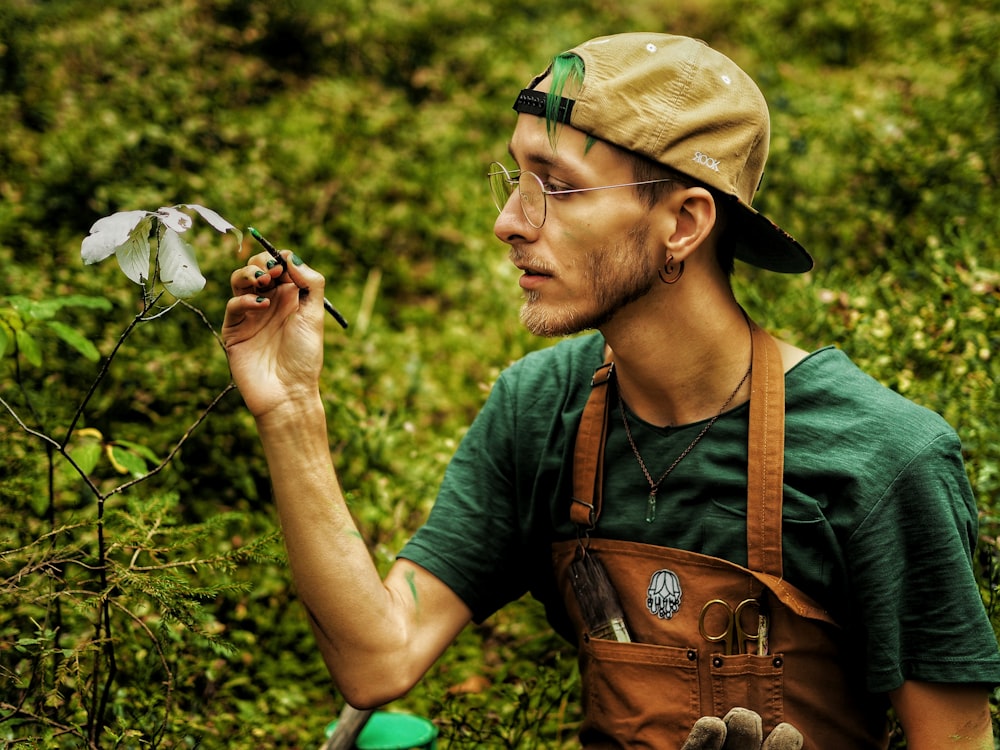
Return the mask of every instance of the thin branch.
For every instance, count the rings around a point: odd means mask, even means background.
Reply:
[[[65,446],[46,434],[32,428],[28,426],[8,402],[0,395],[0,403],[11,415],[22,429],[28,434],[39,439],[53,448],[65,458],[85,482],[96,497],[101,498],[102,493],[82,469],[69,454]]]
[[[205,326],[211,333],[222,350],[226,352],[225,345],[220,334],[215,328],[201,309],[193,306],[184,300],[179,300],[180,304],[199,317]]]
[[[147,300],[144,295],[144,307],[132,320],[119,337],[114,348],[102,364],[101,368],[91,385],[87,393],[77,409],[66,432],[66,435],[61,445],[63,449],[68,443],[83,412],[110,368],[111,364],[126,340],[137,326],[146,319],[145,315],[162,295],[162,291],[155,297]]]
[[[181,300],[175,300],[174,302],[152,315],[143,315],[141,322],[146,322],[155,320],[167,314],[176,306],[180,304]],[[158,300],[164,293],[160,292],[155,299]]]
[[[171,450],[169,454],[154,468],[142,476],[138,477],[115,488],[101,497],[106,499],[144,481],[163,470],[170,462],[183,445],[226,395],[237,387],[231,381],[211,402],[188,428]]]
[[[12,555],[22,553],[33,547],[45,542],[48,539],[73,530],[91,525],[85,521],[77,523],[64,525],[57,529],[54,529],[39,536],[27,544],[20,547],[0,551],[0,560]]]
[[[215,557],[190,559],[183,561],[178,561],[149,566],[144,566],[130,565],[127,569],[131,572],[146,572],[170,570],[171,569],[204,566],[208,566],[216,564],[222,564],[227,562],[227,556],[220,555]],[[137,550],[137,554],[142,552],[144,550]]]
[[[153,645],[159,658],[160,663],[166,675],[166,694],[164,700],[164,720],[157,734],[162,734],[165,729],[172,705],[175,683],[174,675],[170,667],[168,658],[162,648],[161,642],[143,620],[133,612],[114,600],[110,600],[112,605],[130,619],[139,627],[146,632],[147,636]]]
[[[0,711],[7,712],[5,716],[0,716],[0,723],[15,718],[24,717],[53,728],[63,733],[74,734],[78,734],[72,726],[59,723],[48,716],[46,716],[29,711],[5,701],[0,701]]]
[[[107,708],[111,700],[113,686],[117,679],[118,671],[115,646],[112,630],[111,615],[110,608],[113,602],[106,594],[102,599],[100,610],[105,636],[103,654],[106,661],[107,673],[100,699],[96,701],[96,708],[94,712],[96,721],[93,726],[92,737],[96,745],[97,739],[102,733],[106,722]],[[102,589],[107,592],[107,585],[106,568],[102,567],[101,572]],[[97,675],[99,670],[95,667],[94,674],[95,699],[98,685]],[[101,555],[104,560],[102,548]]]
[[[153,525],[146,535],[146,542],[152,544],[153,539],[159,529],[162,519],[158,517]],[[129,562],[129,570],[135,569],[135,564],[145,548],[137,546],[133,553],[131,560]]]

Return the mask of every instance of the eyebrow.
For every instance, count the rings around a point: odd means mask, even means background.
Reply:
[[[564,160],[546,153],[535,151],[530,151],[522,156],[524,156],[525,161],[544,167],[550,170],[555,169],[565,172],[567,177],[578,180],[582,178],[578,170],[575,169]],[[520,166],[520,163],[514,153],[512,144],[508,141],[507,150],[512,160]]]

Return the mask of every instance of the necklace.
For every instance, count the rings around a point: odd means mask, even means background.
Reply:
[[[680,454],[659,478],[654,482],[638,449],[631,432],[624,404],[619,389],[617,394],[619,407],[629,445],[650,487],[645,521],[651,524],[655,519],[657,494],[663,481],[668,477],[680,462],[689,454],[726,410],[752,373],[752,357],[751,363],[737,386],[727,399],[717,414],[709,421],[692,441]]]

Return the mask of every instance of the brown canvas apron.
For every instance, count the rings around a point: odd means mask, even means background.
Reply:
[[[784,372],[778,347],[770,336],[751,323],[753,350],[749,437],[747,529],[748,567],[690,552],[651,545],[588,537],[600,517],[603,482],[603,455],[613,366],[609,361],[597,371],[577,436],[571,517],[581,530],[581,538],[553,544],[553,560],[559,588],[578,638],[584,717],[580,738],[585,748],[678,749],[699,716],[723,716],[735,706],[753,709],[762,716],[765,733],[784,720],[803,732],[806,750],[843,750],[847,748],[887,748],[886,699],[865,693],[862,683],[850,682],[842,667],[842,633],[826,611],[782,578],[781,534],[784,422]],[[620,598],[632,643],[590,638],[570,582],[570,563],[585,550],[599,558]],[[745,653],[725,654],[721,643],[705,640],[698,625],[705,603],[720,599],[734,608],[745,599],[756,599],[769,619],[768,645],[760,654],[753,638],[743,644]],[[724,608],[714,604],[706,615],[705,631],[713,635],[723,630]],[[748,634],[758,627],[755,607],[743,613],[742,624]]]

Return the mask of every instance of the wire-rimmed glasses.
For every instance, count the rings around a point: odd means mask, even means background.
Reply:
[[[561,195],[607,189],[677,181],[672,178],[666,178],[593,187],[555,190],[546,189],[541,178],[533,172],[519,169],[509,170],[499,162],[492,162],[488,174],[492,197],[499,212],[502,212],[516,188],[519,194],[521,208],[525,218],[532,227],[539,229],[543,226],[547,213],[547,195]]]

